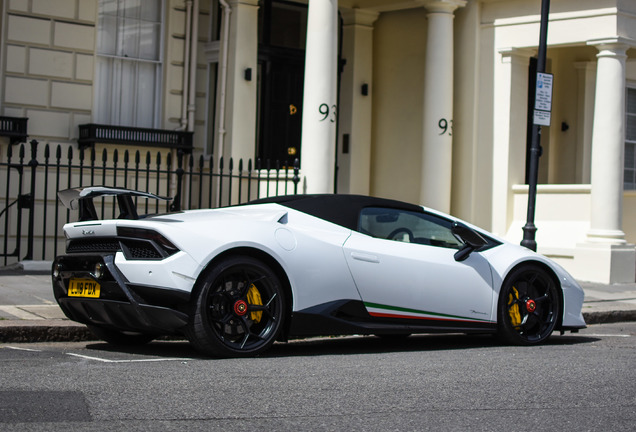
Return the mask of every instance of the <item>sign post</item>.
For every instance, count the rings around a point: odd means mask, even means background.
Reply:
[[[532,137],[530,152],[530,158],[528,182],[529,189],[528,194],[527,223],[523,228],[523,239],[520,244],[536,252],[537,248],[535,237],[537,229],[534,223],[538,177],[539,158],[542,150],[540,144],[541,126],[550,126],[553,76],[545,73],[549,8],[550,4],[549,0],[542,0],[539,48],[537,66],[537,76],[535,94],[535,103],[533,116]]]
[[[544,126],[550,126],[552,97],[552,90],[553,76],[549,74],[538,72],[536,81],[535,102],[533,117],[533,125]]]

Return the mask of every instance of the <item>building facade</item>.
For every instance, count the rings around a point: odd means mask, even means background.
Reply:
[[[450,213],[517,243],[521,240],[527,205],[526,169],[529,125],[532,121],[531,91],[539,36],[541,0],[3,0],[2,4],[0,75],[0,116],[28,119],[28,136],[42,142],[77,148],[81,125],[93,124],[191,132],[193,154],[239,159],[300,160],[303,191],[368,194],[416,202]],[[636,269],[636,0],[551,0],[546,71],[554,75],[550,127],[543,126],[536,217],[538,251],[558,261],[579,279],[603,282],[634,282]],[[153,143],[103,143],[95,136],[91,145],[101,149],[153,147]],[[0,157],[4,155],[10,139],[1,138]]]

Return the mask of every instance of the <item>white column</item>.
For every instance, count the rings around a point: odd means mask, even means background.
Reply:
[[[422,168],[422,180],[420,196],[422,204],[446,212],[450,212],[451,192],[453,99],[453,55],[454,51],[453,36],[453,13],[456,8],[465,6],[466,0],[430,0],[423,3],[428,12],[428,21],[425,66]]]
[[[338,137],[340,141],[338,160],[338,193],[370,194],[372,104],[373,84],[372,74],[373,64],[373,25],[379,16],[379,12],[356,9],[341,9],[343,21],[343,41],[342,54],[346,61],[341,78]],[[345,134],[348,136],[348,143],[343,143]]]
[[[574,66],[577,72],[578,90],[579,99],[577,113],[577,136],[580,142],[580,149],[577,153],[576,168],[576,176],[577,182],[584,184],[591,184],[591,156],[594,107],[594,102],[596,79],[596,72],[597,66],[596,62],[575,62]]]
[[[254,146],[256,141],[257,83],[256,75],[257,69],[258,34],[258,0],[228,0],[231,10],[230,19],[226,93],[225,124],[218,127],[226,127],[223,156],[246,160],[254,158]],[[252,81],[245,80],[245,72],[246,68],[252,68]]]
[[[588,234],[588,241],[595,241],[618,244],[626,243],[622,229],[622,209],[625,130],[625,73],[627,45],[610,40],[594,43],[599,50],[598,57],[592,143],[592,170],[591,174],[592,190],[591,228]]]
[[[513,195],[512,185],[523,184],[525,179],[527,112],[528,78],[529,60],[536,52],[532,49],[501,48],[495,58],[494,76],[493,135],[492,162],[493,169],[492,176],[492,215],[491,230],[496,234],[503,236],[507,234],[514,216]],[[520,228],[517,234],[521,234]]]
[[[573,273],[581,280],[605,283],[631,283],[635,282],[636,264],[636,247],[632,244],[627,244],[622,229],[622,209],[625,132],[625,83],[626,51],[630,46],[619,38],[587,42],[599,49],[597,68],[592,139],[590,225],[585,242],[578,244],[575,251]]]
[[[338,4],[337,0],[309,0],[304,84],[301,153],[301,171],[304,182],[304,192],[309,193],[332,193],[334,189],[335,153],[337,110],[337,41],[338,31],[337,20]]]

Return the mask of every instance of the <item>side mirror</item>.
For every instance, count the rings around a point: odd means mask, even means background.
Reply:
[[[455,253],[454,258],[456,261],[460,262],[468,258],[471,253],[487,244],[487,242],[479,233],[460,222],[454,222],[451,227],[451,231],[454,236],[464,243],[463,247]]]

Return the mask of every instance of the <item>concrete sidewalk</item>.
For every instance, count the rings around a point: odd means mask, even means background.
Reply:
[[[16,267],[0,269],[0,342],[30,342],[94,340],[95,338],[85,326],[67,319],[55,301],[52,290],[49,263],[26,270]]]
[[[95,339],[85,326],[68,320],[55,302],[47,269],[43,268],[33,269],[11,268],[0,269],[0,342],[78,341]],[[613,322],[636,321],[636,284],[607,285],[581,282],[585,292],[585,299],[583,307],[583,314],[587,325]]]

